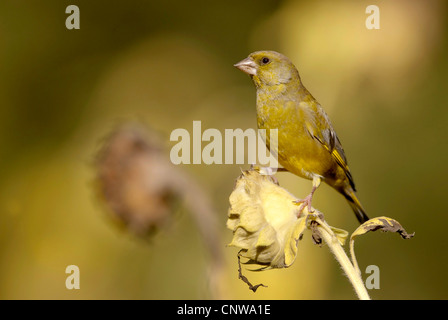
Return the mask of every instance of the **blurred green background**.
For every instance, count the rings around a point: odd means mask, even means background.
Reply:
[[[208,275],[211,258],[191,214],[181,204],[170,224],[145,241],[113,224],[95,196],[93,160],[103,138],[119,122],[138,121],[159,132],[165,141],[167,150],[175,144],[168,139],[171,131],[177,128],[192,129],[192,120],[202,120],[202,128],[256,128],[255,90],[249,78],[231,66],[253,51],[266,49],[279,51],[290,57],[299,69],[304,84],[325,108],[344,146],[361,200],[370,217],[385,215],[395,218],[410,232],[417,232],[412,240],[403,240],[395,234],[370,233],[357,239],[356,250],[361,270],[372,264],[380,267],[380,289],[369,291],[373,299],[448,299],[446,224],[448,220],[446,196],[448,176],[448,107],[448,33],[447,4],[444,0],[336,1],[142,1],[25,1],[2,0],[0,8],[0,299],[355,299],[354,292],[326,247],[317,248],[306,235],[294,265],[287,269],[245,274],[254,283],[262,282],[268,286],[253,293],[238,279],[236,248],[224,248],[233,235],[225,227],[229,197],[240,170],[240,165],[185,165],[178,167],[195,179],[207,192],[216,210],[224,256],[224,265],[211,289]],[[326,186],[321,186],[312,204],[326,214],[328,223],[352,232],[358,224],[344,198]],[[289,174],[278,173],[279,183],[299,198],[309,193],[312,183]],[[72,263],[80,267],[80,290],[67,290],[65,268]],[[366,7],[372,4],[380,7],[380,31],[365,28]],[[80,8],[80,30],[67,30],[65,8],[72,3]]]

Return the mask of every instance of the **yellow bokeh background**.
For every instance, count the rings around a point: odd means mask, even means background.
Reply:
[[[177,128],[184,128],[191,132],[193,120],[201,120],[203,129],[256,128],[255,90],[249,78],[234,68],[234,64],[256,50],[276,50],[290,57],[299,69],[304,84],[327,111],[342,142],[357,186],[359,197],[370,217],[386,215],[399,221],[415,238],[405,241],[392,234],[369,233],[356,241],[357,258],[362,270],[374,263],[381,271],[381,289],[369,291],[373,299],[444,299],[448,297],[446,224],[448,220],[446,198],[448,176],[446,147],[448,119],[448,32],[447,5],[443,0],[417,1],[237,1],[213,2],[189,1],[45,1],[20,3],[7,0],[0,3],[0,280],[0,299],[355,299],[355,293],[327,248],[314,246],[309,236],[300,241],[296,262],[289,269],[244,274],[253,282],[268,285],[253,294],[239,278],[235,248],[226,248],[233,234],[225,228],[230,194],[241,168],[247,169],[250,165],[180,165],[180,169],[189,174],[207,193],[215,209],[219,226],[216,235],[222,243],[224,262],[214,282],[210,282],[210,255],[189,210],[182,204],[174,209],[172,222],[147,241],[119,228],[113,223],[97,197],[93,185],[95,174],[93,162],[102,140],[117,124],[136,120],[161,134],[168,152],[174,143],[169,141],[170,133]],[[313,205],[323,212],[331,225],[351,232],[358,226],[353,214],[342,197],[324,184],[316,193]],[[279,184],[298,197],[306,196],[311,187],[311,182],[286,173],[278,173]],[[67,30],[65,7],[75,3],[80,9],[80,30]],[[374,4],[380,8],[380,30],[368,30],[365,25],[367,6]],[[80,290],[67,290],[65,268],[73,264],[80,268]]]

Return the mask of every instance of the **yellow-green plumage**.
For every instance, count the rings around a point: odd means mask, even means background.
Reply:
[[[268,138],[270,129],[278,129],[278,149],[270,145],[270,141],[266,140],[267,146],[273,154],[277,154],[279,163],[290,172],[307,179],[318,181],[309,197],[309,202],[321,179],[345,196],[361,223],[369,220],[355,194],[355,187],[342,146],[325,111],[303,85],[297,70],[290,60],[282,54],[272,51],[259,51],[251,54],[235,66],[251,76],[257,90],[257,121],[259,129],[266,129]]]

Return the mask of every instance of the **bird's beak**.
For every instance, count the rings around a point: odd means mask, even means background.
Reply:
[[[255,62],[249,57],[235,64],[234,66],[245,73],[249,75],[255,76],[257,73],[257,66]]]

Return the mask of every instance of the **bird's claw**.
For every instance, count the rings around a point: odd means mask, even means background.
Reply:
[[[312,194],[311,194],[304,198],[305,199],[295,200],[292,202],[297,205],[301,204],[300,205],[299,210],[297,216],[298,217],[300,216],[305,208],[306,207],[308,207],[308,211],[309,213],[313,213],[314,211],[312,208],[311,204],[312,198]]]

